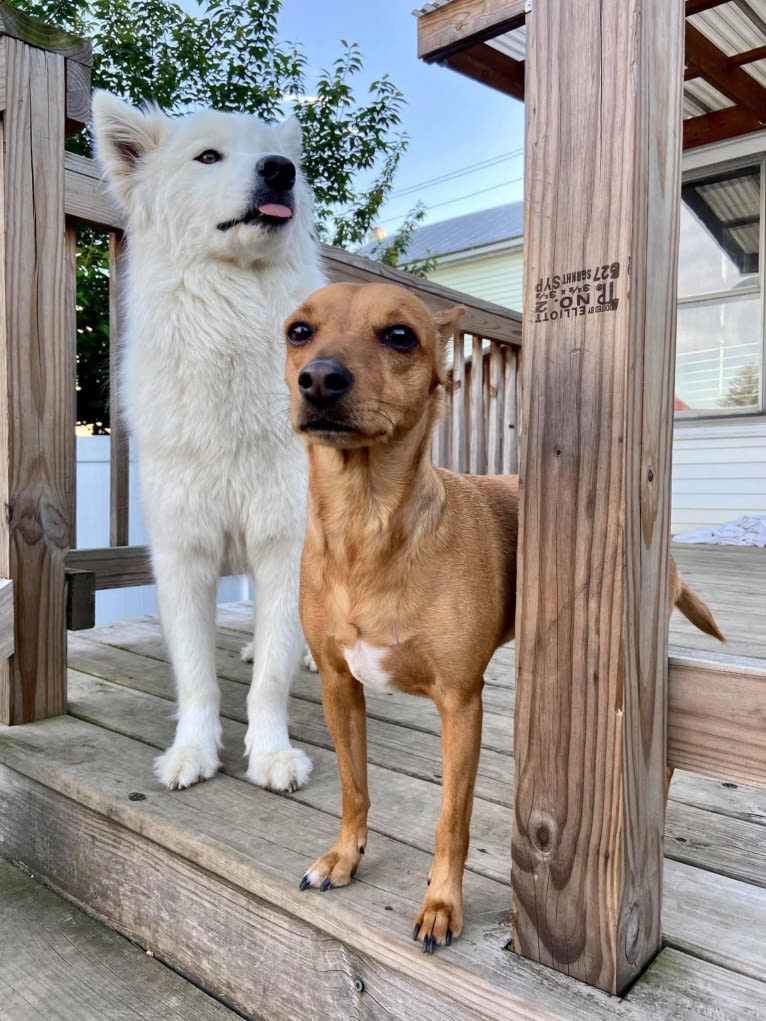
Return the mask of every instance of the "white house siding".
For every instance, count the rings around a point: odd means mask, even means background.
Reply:
[[[676,535],[708,524],[720,524],[734,519],[742,514],[766,514],[766,416],[752,419],[728,420],[712,424],[675,421],[673,446],[673,484],[671,531]]]
[[[77,548],[103,547],[109,545],[109,450],[110,438],[106,436],[77,437]],[[156,586],[150,585],[100,591],[96,593],[96,623],[103,624],[118,620],[157,613]],[[131,450],[130,471],[129,541],[131,545],[146,545],[148,541],[139,497],[134,458]],[[246,578],[226,578],[219,583],[218,602],[224,602],[253,598],[250,583]]]
[[[523,262],[523,250],[472,259],[453,264],[445,263],[427,275],[430,280],[481,299],[495,303],[514,310],[522,310]]]

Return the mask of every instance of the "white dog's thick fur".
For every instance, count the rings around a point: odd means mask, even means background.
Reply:
[[[127,339],[122,391],[130,429],[137,444],[138,464],[162,621],[177,683],[178,712],[175,742],[155,763],[156,776],[170,788],[186,787],[217,772],[221,733],[214,639],[216,586],[224,559],[252,571],[256,586],[253,678],[248,697],[247,777],[255,783],[276,790],[293,790],[307,781],[312,765],[303,752],[290,746],[285,718],[289,685],[302,648],[298,614],[299,561],[304,531],[306,488],[305,453],[290,427],[284,373],[283,320],[322,281],[317,248],[312,236],[310,192],[299,171],[287,198],[294,215],[283,223],[259,219],[256,209],[264,157],[276,154],[300,165],[300,129],[294,119],[274,127],[247,115],[202,112],[171,120],[156,110],[140,111],[103,92],[92,104],[98,153],[113,193],[127,214],[129,277],[126,300]]]

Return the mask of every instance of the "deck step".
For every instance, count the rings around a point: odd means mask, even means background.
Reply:
[[[27,727],[0,729],[0,836],[4,854],[19,860],[103,920],[247,1016],[283,1021],[397,1018],[449,1021],[501,1018],[552,1021],[645,1021],[663,1016],[641,1005],[638,984],[626,1000],[618,1001],[506,952],[508,888],[485,874],[467,873],[467,930],[448,952],[425,958],[406,934],[421,896],[431,855],[403,841],[376,834],[374,852],[351,888],[326,894],[298,891],[297,880],[310,861],[333,837],[338,820],[329,812],[291,797],[262,792],[231,775],[173,794],[158,789],[151,773],[153,749],[144,742],[68,716]],[[746,997],[749,1018],[766,1017],[766,984],[673,951],[664,951],[657,963],[661,976],[683,976],[683,981],[661,982],[669,1017],[687,1018],[695,996],[715,1006],[717,1018],[735,1017],[732,1006]],[[149,717],[140,704],[153,697],[134,691],[134,719],[144,728]],[[754,952],[745,939],[736,949],[746,963]],[[152,716],[166,719],[167,711],[157,699]],[[747,886],[758,902],[764,892]],[[317,789],[324,783],[318,764]]]
[[[236,1021],[237,1015],[146,953],[85,914],[16,867],[0,859],[0,1021],[191,1021]]]

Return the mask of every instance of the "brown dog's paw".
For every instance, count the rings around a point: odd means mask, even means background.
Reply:
[[[354,853],[348,853],[333,849],[326,855],[318,859],[304,875],[300,883],[300,889],[317,888],[322,891],[348,885],[355,874],[365,848],[361,847]]]
[[[429,890],[414,921],[413,939],[422,941],[423,952],[433,954],[436,946],[442,944],[450,946],[453,939],[459,935],[462,930],[463,919],[462,914],[462,897],[437,896]]]

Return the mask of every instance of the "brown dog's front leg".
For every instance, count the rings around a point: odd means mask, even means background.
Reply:
[[[367,781],[366,707],[362,685],[349,674],[326,670],[322,666],[320,670],[323,684],[323,702],[325,717],[335,744],[342,789],[342,812],[340,832],[330,852],[317,860],[306,873],[301,881],[300,888],[317,887],[322,890],[348,885],[358,866],[367,841],[367,816],[370,804]]]
[[[463,899],[462,892],[463,872],[469,844],[469,831],[475,781],[480,754],[482,718],[481,685],[477,685],[470,695],[458,696],[453,693],[435,698],[442,720],[443,787],[441,811],[436,833],[435,850],[428,891],[416,916],[413,938],[422,940],[424,952],[433,953],[435,946],[443,942],[450,946],[453,937],[461,933],[463,921]]]

